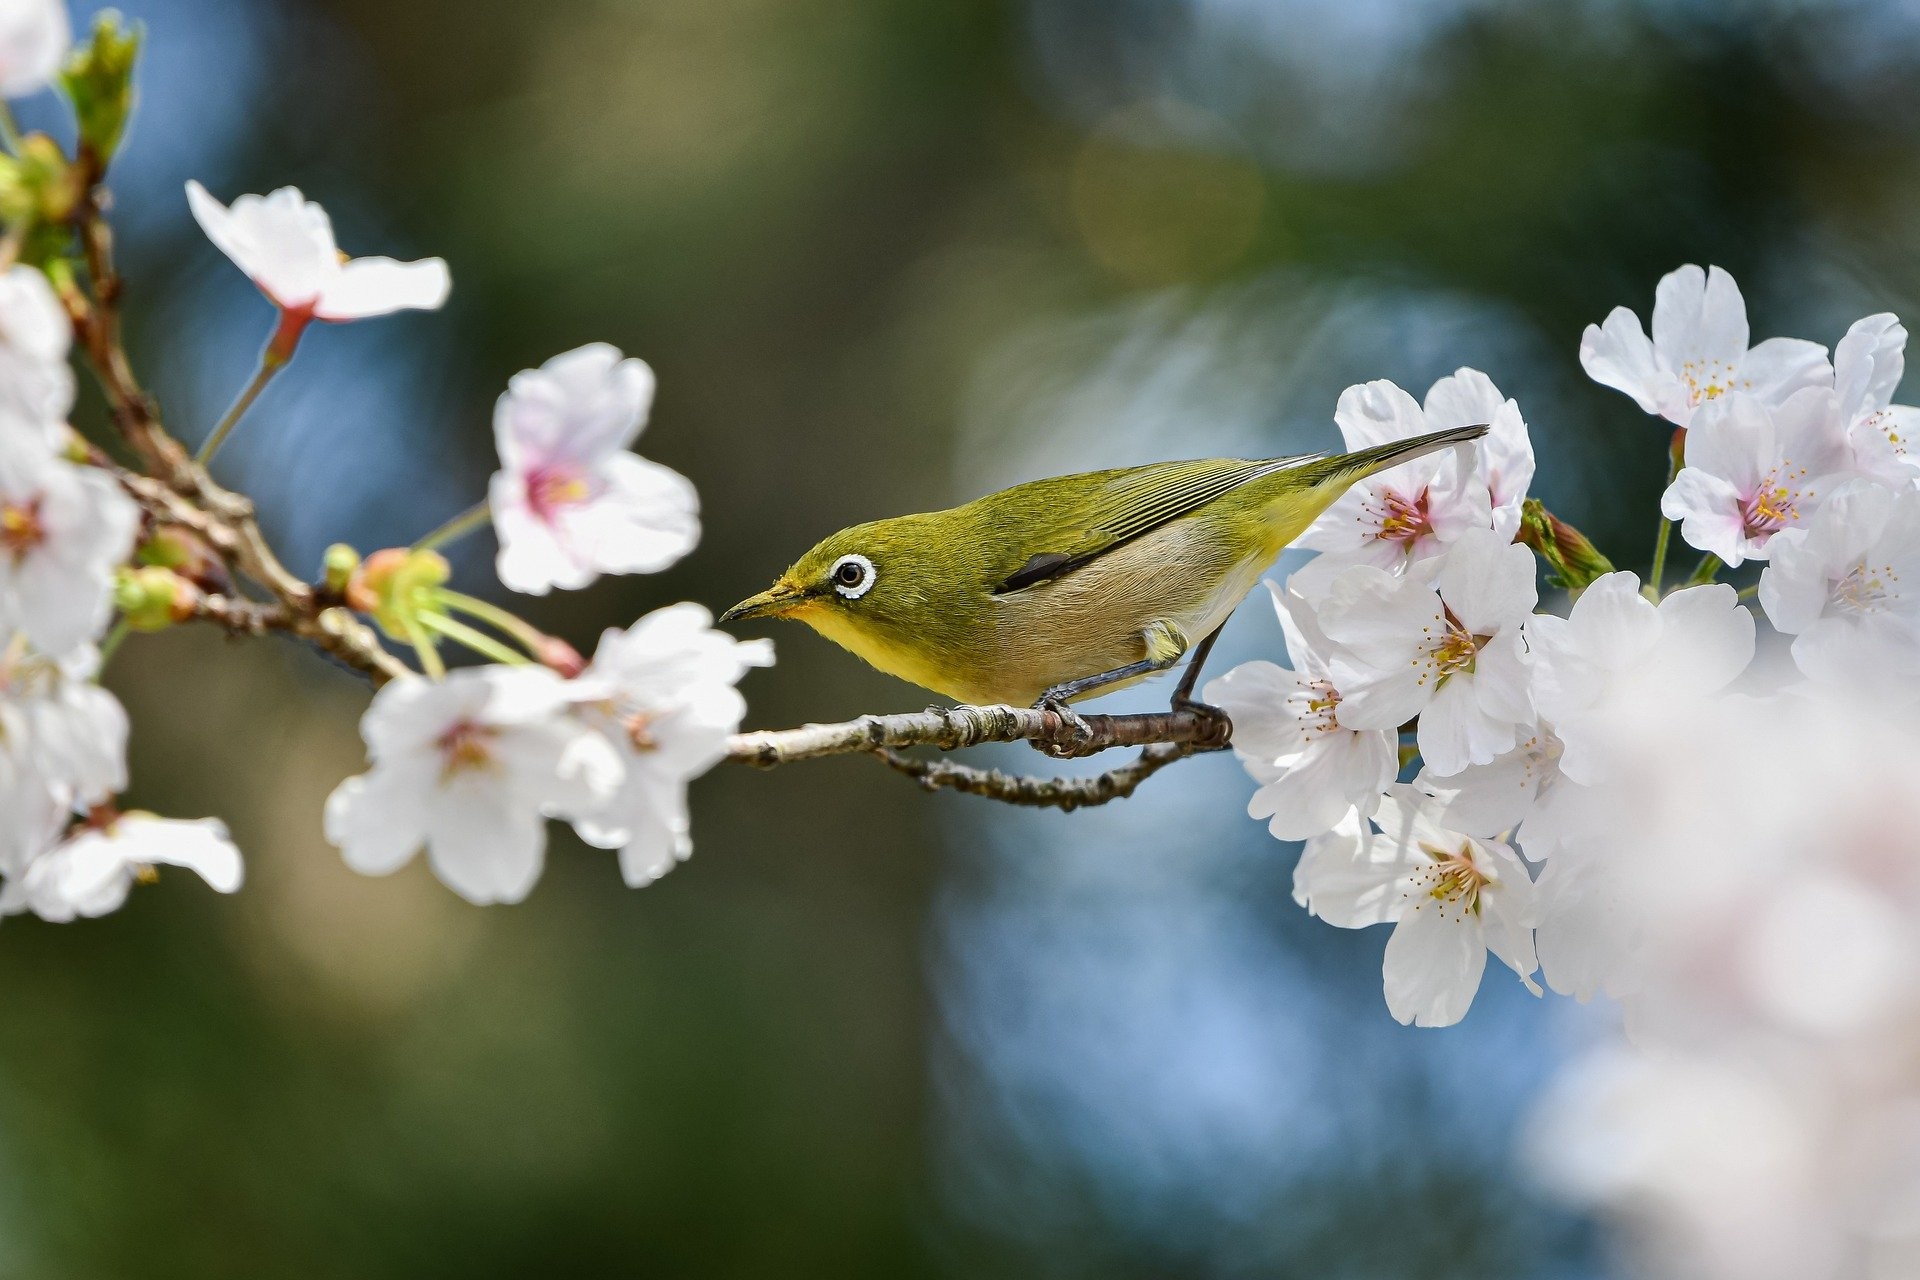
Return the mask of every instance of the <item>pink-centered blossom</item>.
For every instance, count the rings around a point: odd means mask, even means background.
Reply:
[[[1522,628],[1537,600],[1533,552],[1482,528],[1465,532],[1444,557],[1396,576],[1366,564],[1349,568],[1334,579],[1319,612],[1320,626],[1335,647],[1328,661],[1333,681],[1342,692],[1341,723],[1356,729],[1393,730],[1418,715],[1419,754],[1436,773],[1452,773],[1512,751],[1533,714]]]
[[[1295,874],[1294,897],[1312,913],[1339,927],[1356,928],[1378,923],[1395,923],[1382,967],[1388,1008],[1397,1021],[1422,1026],[1448,1026],[1463,1019],[1480,985],[1489,951],[1511,968],[1534,993],[1533,884],[1518,856],[1502,841],[1471,837],[1448,827],[1441,803],[1405,784],[1393,784],[1383,796],[1373,820],[1377,833],[1355,815],[1346,819],[1331,833],[1309,841]]]
[[[1341,723],[1341,697],[1328,662],[1333,647],[1321,631],[1313,607],[1305,598],[1269,582],[1292,670],[1264,661],[1246,662],[1207,684],[1204,699],[1227,712],[1234,726],[1233,749],[1248,773],[1260,784],[1249,803],[1249,815],[1267,820],[1270,832],[1280,840],[1301,840],[1327,832],[1350,812],[1369,817],[1399,769],[1395,733],[1382,729],[1355,730]]]
[[[57,659],[98,637],[110,616],[114,572],[131,554],[140,516],[132,500],[103,471],[58,457],[46,432],[10,429],[0,421],[0,632],[18,629],[35,649]]]
[[[1814,389],[1798,392],[1775,408],[1745,393],[1731,393],[1702,408],[1694,417],[1685,443],[1685,464],[1661,498],[1662,515],[1681,522],[1681,536],[1691,547],[1714,554],[1731,567],[1768,556],[1768,543],[1777,532],[1806,523],[1830,489],[1850,473],[1853,461],[1832,390]]]
[[[739,641],[712,628],[712,615],[700,605],[678,604],[647,615],[625,630],[609,629],[603,635],[591,663],[570,685],[580,719],[612,743],[625,767],[623,780],[601,804],[576,818],[574,825],[584,840],[599,847],[618,849],[623,878],[633,888],[651,883],[692,854],[686,785],[724,757],[728,737],[738,729],[747,708],[735,685],[751,668],[770,666],[775,661],[770,641]]]
[[[1856,469],[1892,485],[1910,488],[1920,484],[1920,453],[1912,452],[1920,442],[1920,408],[1892,403],[1904,371],[1904,350],[1909,334],[1893,314],[1881,313],[1854,322],[1834,352],[1835,389],[1839,402],[1839,419],[1846,427]]]
[[[1473,446],[1429,455],[1388,469],[1353,485],[1309,527],[1297,543],[1325,553],[1301,571],[1301,588],[1314,595],[1341,569],[1356,562],[1396,571],[1440,553],[1469,529],[1489,528],[1509,540],[1519,528],[1521,507],[1535,467],[1528,430],[1515,402],[1504,397],[1483,372],[1463,369],[1433,384],[1423,406],[1392,382],[1382,380],[1346,389],[1334,415],[1348,450],[1357,450],[1455,426],[1482,424],[1490,431]]]
[[[621,782],[622,764],[606,740],[571,716],[570,692],[564,680],[544,668],[490,666],[456,670],[439,682],[418,677],[395,680],[382,688],[361,722],[372,768],[341,783],[326,803],[325,832],[353,869],[369,875],[391,874],[425,848],[432,871],[450,888],[473,903],[519,902],[531,889],[543,868],[547,817],[577,818],[605,803]]]
[[[1875,699],[1909,702],[1920,698],[1920,493],[1907,486],[1897,490],[1866,480],[1854,480],[1837,488],[1806,527],[1782,531],[1770,544],[1771,557],[1759,583],[1759,599],[1775,629],[1794,637],[1791,654],[1800,670],[1816,682]]]
[[[691,551],[699,536],[698,499],[691,483],[678,473],[628,451],[645,424],[655,385],[651,368],[605,344],[592,344],[552,358],[539,369],[517,373],[495,408],[495,435],[501,466],[490,483],[489,500],[499,546],[497,576],[512,590],[532,594],[584,587],[602,574],[658,572]]]

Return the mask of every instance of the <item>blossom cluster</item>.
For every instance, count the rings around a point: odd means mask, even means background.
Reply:
[[[1637,700],[1679,711],[1731,691],[1777,699],[1920,698],[1920,593],[1920,486],[1920,469],[1902,450],[1910,409],[1891,403],[1902,372],[1906,331],[1891,314],[1857,321],[1834,350],[1781,338],[1750,347],[1744,301],[1729,275],[1685,266],[1660,282],[1650,338],[1624,307],[1587,333],[1580,353],[1589,373],[1685,430],[1660,511],[1705,558],[1687,585],[1665,593],[1625,571],[1584,574],[1565,616],[1539,610],[1535,556],[1520,529],[1535,462],[1524,418],[1483,373],[1464,369],[1432,386],[1423,403],[1386,381],[1349,388],[1335,416],[1351,449],[1472,422],[1491,426],[1482,441],[1384,471],[1358,485],[1320,517],[1301,541],[1321,554],[1273,592],[1292,667],[1255,661],[1212,681],[1205,693],[1235,720],[1235,749],[1258,784],[1250,809],[1280,839],[1305,841],[1295,895],[1312,913],[1344,927],[1393,922],[1384,978],[1389,1009],[1405,1023],[1449,1025],[1467,1012],[1490,952],[1526,982],[1580,997],[1632,993],[1644,960],[1632,904],[1642,900],[1614,815],[1638,801],[1598,743],[1620,704]],[[1711,579],[1752,559],[1766,564],[1752,588],[1773,631],[1791,638],[1792,682],[1743,681],[1756,651],[1756,621],[1733,585]]]
[[[368,556],[337,547],[344,597],[419,655],[422,672],[386,683],[362,720],[371,770],[340,784],[325,807],[325,831],[353,869],[377,876],[395,871],[423,849],[436,876],[475,903],[515,902],[527,896],[543,868],[548,819],[564,819],[593,846],[617,850],[624,880],[637,888],[660,877],[691,852],[685,785],[720,760],[746,709],[735,686],[748,669],[773,662],[768,641],[739,642],[711,628],[712,616],[698,604],[672,605],[604,634],[590,662],[497,605],[446,588],[449,569],[434,547],[487,520],[497,533],[497,577],[512,590],[533,594],[584,587],[603,574],[660,571],[681,559],[699,540],[698,498],[686,478],[629,450],[646,423],[656,381],[650,367],[605,344],[591,344],[514,375],[496,407],[493,430],[500,463],[484,502],[413,546]],[[444,263],[340,260],[326,213],[291,187],[223,206],[195,184],[188,193],[196,219],[279,311],[262,363],[263,374],[288,360],[310,320],[338,322],[442,305],[451,285]],[[438,651],[447,640],[494,661],[447,670]],[[472,626],[473,621],[502,633],[518,648]]]
[[[188,866],[222,892],[240,886],[241,857],[219,822],[171,822],[125,808],[127,714],[97,677],[129,632],[158,630],[193,617],[264,617],[236,569],[270,591],[273,573],[217,550],[186,510],[212,485],[203,470],[313,327],[444,307],[453,284],[446,262],[343,254],[326,211],[292,186],[223,203],[196,182],[186,184],[186,211],[271,304],[272,320],[255,377],[203,439],[194,462],[166,461],[171,439],[142,439],[164,500],[72,431],[74,332],[111,345],[118,335],[98,320],[107,264],[80,252],[84,220],[105,204],[75,199],[104,173],[130,113],[139,33],[102,13],[86,46],[76,46],[63,0],[12,0],[0,5],[0,97],[57,89],[73,108],[79,143],[72,159],[46,134],[19,138],[6,112],[0,157],[11,187],[0,259],[0,913],[30,910],[53,921],[112,911],[157,864]],[[650,410],[655,378],[646,363],[594,343],[515,376],[499,400],[493,423],[500,464],[484,501],[408,548],[329,550],[322,582],[294,585],[304,601],[360,614],[419,660],[417,673],[375,646],[360,665],[385,679],[362,723],[371,769],[341,784],[325,807],[325,829],[354,869],[390,873],[423,848],[436,875],[475,903],[524,898],[541,872],[548,819],[569,820],[587,843],[617,851],[624,879],[636,887],[659,877],[690,853],[686,783],[719,760],[745,712],[736,682],[773,658],[767,642],[740,643],[714,630],[703,607],[677,604],[605,633],[590,661],[492,600],[455,591],[437,545],[490,522],[498,538],[497,576],[508,589],[533,594],[584,587],[603,574],[657,572],[680,560],[699,540],[698,498],[686,478],[631,451]],[[125,374],[93,345],[85,352],[105,381]],[[448,648],[483,662],[449,663]]]
[[[0,276],[0,815],[0,913],[31,911],[51,921],[98,915],[119,907],[135,880],[157,864],[188,866],[224,892],[239,887],[240,858],[218,822],[175,822],[114,810],[110,801],[126,787],[128,719],[119,701],[94,681],[101,660],[98,646],[113,614],[117,569],[133,555],[141,518],[135,504],[105,472],[85,460],[65,423],[75,391],[67,353],[72,334],[65,311],[44,274],[17,264]]]
[[[1436,384],[1422,405],[1386,382],[1349,389],[1338,412],[1352,447],[1473,420],[1493,424],[1481,442],[1376,475],[1327,512],[1304,540],[1322,554],[1273,593],[1292,667],[1254,661],[1212,681],[1205,694],[1234,718],[1236,750],[1258,786],[1249,808],[1281,840],[1304,840],[1294,895],[1310,912],[1342,928],[1392,923],[1383,969],[1386,1004],[1400,1022],[1446,1026],[1467,1014],[1491,953],[1534,992],[1618,999],[1641,1054],[1611,1046],[1578,1063],[1550,1093],[1535,1123],[1533,1153],[1554,1186],[1625,1219],[1654,1273],[1746,1278],[1908,1274],[1919,1260],[1920,1074],[1911,1069],[1911,1036],[1920,1023],[1920,955],[1907,924],[1920,909],[1920,738],[1910,719],[1920,695],[1920,461],[1906,451],[1915,410],[1894,403],[1908,334],[1891,314],[1857,321],[1833,349],[1781,338],[1750,346],[1744,301],[1728,274],[1686,266],[1660,281],[1650,336],[1624,307],[1586,332],[1580,358],[1591,375],[1673,425],[1673,474],[1661,502],[1662,549],[1647,583],[1590,552],[1576,565],[1519,523],[1533,461],[1521,415],[1483,375],[1466,369]],[[1684,586],[1661,591],[1666,521],[1704,557]],[[1539,608],[1533,546],[1571,591],[1560,613]],[[1715,579],[1753,560],[1744,588]]]

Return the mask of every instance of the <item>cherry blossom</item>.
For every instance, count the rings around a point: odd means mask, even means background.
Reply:
[[[488,666],[454,671],[439,681],[416,678],[397,679],[382,688],[361,722],[372,769],[341,783],[326,803],[325,824],[328,839],[341,848],[348,865],[367,875],[388,875],[409,861],[425,845],[431,869],[447,886],[473,903],[518,902],[529,893],[543,866],[547,817],[574,818],[604,805],[621,781],[621,765],[610,744],[571,716],[566,682],[545,668]]]
[[[593,344],[554,357],[538,369],[517,373],[495,408],[495,435],[502,466],[490,482],[490,506],[499,544],[497,575],[512,590],[532,594],[586,586],[601,574],[658,572],[682,558],[699,540],[698,499],[691,483],[674,471],[627,451],[645,425],[655,385],[651,368],[605,344]]]
[[[1328,661],[1331,649],[1306,598],[1268,582],[1293,669],[1264,661],[1244,663],[1206,685],[1205,700],[1227,712],[1234,725],[1233,748],[1248,772],[1260,784],[1248,806],[1250,816],[1267,819],[1270,832],[1280,840],[1300,840],[1326,832],[1351,811],[1370,817],[1383,791],[1398,772],[1396,735],[1388,729],[1353,730],[1339,722],[1341,695],[1333,683]]]
[[[588,843],[618,850],[625,883],[636,888],[653,882],[691,854],[692,845],[686,799],[687,783],[724,758],[728,736],[737,730],[747,708],[735,685],[750,668],[773,665],[773,648],[768,640],[742,642],[712,628],[712,615],[700,605],[680,604],[651,613],[627,628],[605,631],[592,661],[572,684],[581,719],[615,745],[625,766],[624,781],[600,806],[576,819],[575,827]]]
[[[1384,987],[1389,1010],[1398,1021],[1421,1026],[1448,1026],[1463,1019],[1481,982],[1488,951],[1512,968],[1532,992],[1539,995],[1531,930],[1533,885],[1519,857],[1504,842],[1470,837],[1446,827],[1441,803],[1406,784],[1393,784],[1382,798],[1373,820],[1380,832],[1371,834],[1357,816],[1344,820],[1333,832],[1308,842],[1295,878],[1295,899],[1329,923],[1350,928],[1394,921],[1384,960]]]
[[[0,274],[0,418],[16,420],[21,427],[43,433],[54,445],[73,403],[75,387],[68,359],[73,324],[42,272],[17,264]],[[0,424],[0,434],[13,429]]]
[[[1835,389],[1839,399],[1839,419],[1845,424],[1856,468],[1896,486],[1911,487],[1920,482],[1920,456],[1909,453],[1920,427],[1920,409],[1891,403],[1904,371],[1904,350],[1909,333],[1893,314],[1881,313],[1855,321],[1834,352]]]
[[[71,25],[64,0],[0,0],[0,98],[18,98],[32,95],[50,86],[65,60],[72,41]]]
[[[1585,789],[1563,777],[1559,765],[1564,746],[1549,724],[1540,720],[1514,749],[1487,763],[1472,765],[1451,775],[1439,775],[1430,768],[1423,770],[1414,785],[1444,804],[1449,825],[1470,835],[1518,840],[1528,858],[1537,861],[1554,853],[1570,829],[1576,829],[1591,805]]]
[[[1537,600],[1533,553],[1487,530],[1467,530],[1444,557],[1397,577],[1369,565],[1350,567],[1332,582],[1318,621],[1336,647],[1329,660],[1333,681],[1342,692],[1341,723],[1355,729],[1393,729],[1418,715],[1418,748],[1427,765],[1443,775],[1492,760],[1516,746],[1521,728],[1533,719],[1521,628]]]
[[[87,826],[32,862],[20,876],[10,878],[0,897],[6,910],[29,910],[47,921],[66,922],[78,917],[95,917],[115,911],[124,903],[134,883],[154,877],[156,865],[176,866],[192,870],[217,892],[233,893],[241,886],[243,875],[242,859],[224,824],[214,819],[171,820],[136,812],[117,816],[101,827]]]
[[[186,188],[191,211],[205,234],[281,311],[280,329],[269,349],[269,362],[285,362],[309,321],[346,322],[410,310],[436,310],[444,304],[452,286],[446,263],[439,257],[404,263],[386,257],[346,258],[337,247],[330,219],[321,206],[305,199],[297,188],[283,187],[266,196],[244,195],[225,207],[194,180]]]
[[[1797,393],[1775,409],[1742,392],[1722,396],[1696,414],[1686,438],[1685,463],[1661,499],[1662,515],[1681,522],[1681,537],[1696,549],[1713,553],[1730,566],[1767,557],[1768,542],[1778,531],[1805,523],[1829,489],[1847,474],[1852,464],[1847,438],[1839,420],[1834,392],[1818,389]]]
[[[103,629],[110,614],[114,571],[131,553],[140,515],[132,500],[102,471],[55,456],[43,434],[0,429],[0,630],[18,628],[39,651],[58,657],[93,639]]]
[[[1775,629],[1796,637],[1791,648],[1795,663],[1808,677],[1876,698],[1920,699],[1920,491],[1894,491],[1869,481],[1852,481],[1837,488],[1807,528],[1786,530],[1772,539],[1770,561],[1760,580],[1759,599]]]
[[[1649,705],[1704,698],[1726,688],[1746,667],[1754,654],[1754,623],[1730,585],[1710,584],[1675,591],[1656,605],[1641,595],[1638,577],[1626,571],[1600,577],[1581,594],[1566,618],[1536,614],[1525,626],[1534,652],[1534,696],[1540,715],[1552,723],[1561,745],[1559,769],[1574,781],[1592,784],[1603,780],[1604,772],[1595,754],[1596,717],[1627,692],[1637,692]]]
[[[1464,368],[1432,385],[1423,407],[1391,381],[1378,381],[1346,389],[1335,414],[1347,448],[1355,450],[1460,425],[1487,424],[1490,432],[1473,447],[1446,451],[1403,463],[1354,484],[1308,528],[1297,544],[1327,553],[1301,571],[1301,586],[1312,594],[1348,564],[1363,563],[1394,571],[1439,553],[1469,528],[1490,528],[1509,540],[1519,528],[1521,505],[1534,472],[1534,456],[1525,423],[1514,401],[1504,398],[1485,373]]]
[[[94,649],[85,645],[57,663],[33,651],[22,633],[0,644],[0,816],[0,873],[14,875],[48,847],[73,813],[103,802],[126,787],[127,715],[116,698],[93,681],[99,663]]]
[[[1833,385],[1825,347],[1799,339],[1772,338],[1750,347],[1745,303],[1733,278],[1717,266],[1704,271],[1689,263],[1664,277],[1657,288],[1650,341],[1631,309],[1618,306],[1600,326],[1589,325],[1581,339],[1580,364],[1594,380],[1631,396],[1645,410],[1686,428],[1700,407],[1732,393],[1749,394],[1773,408],[1804,388]]]

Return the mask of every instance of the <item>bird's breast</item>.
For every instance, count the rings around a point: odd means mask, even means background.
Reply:
[[[1140,661],[1146,654],[1144,631],[1155,622],[1171,622],[1194,644],[1220,626],[1252,588],[1272,558],[1264,545],[1252,546],[1218,522],[1184,518],[1121,546],[1062,577],[993,599],[995,660],[983,674],[992,686],[990,700],[1030,704],[1049,687]]]

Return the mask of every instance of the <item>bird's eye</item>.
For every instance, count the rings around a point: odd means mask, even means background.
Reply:
[[[851,600],[860,598],[873,586],[877,576],[873,563],[863,555],[849,554],[839,559],[832,568],[829,575],[835,591],[843,597]]]

